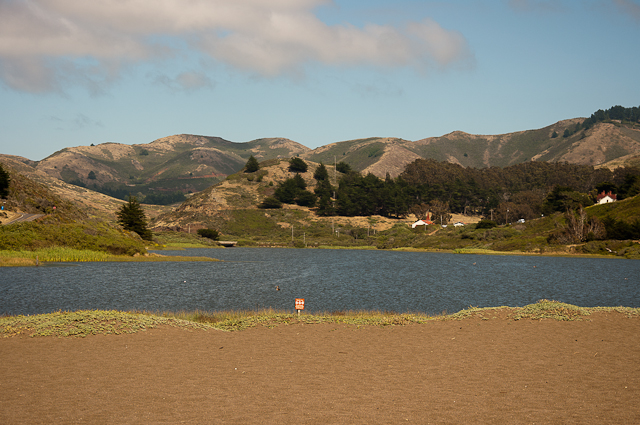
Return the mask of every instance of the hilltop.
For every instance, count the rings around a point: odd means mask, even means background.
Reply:
[[[382,177],[389,173],[392,178],[398,176],[408,164],[419,158],[428,158],[474,168],[503,167],[531,161],[562,162],[611,168],[637,163],[640,152],[640,124],[623,124],[615,122],[600,122],[588,129],[563,137],[564,132],[572,129],[585,119],[577,118],[558,122],[541,129],[516,132],[499,135],[475,135],[457,131],[441,136],[412,141],[395,138],[369,138],[336,143],[321,147],[300,156],[306,159],[331,165],[335,160],[347,162],[356,170]]]
[[[274,159],[285,159],[297,156],[309,161],[329,165],[339,162],[348,163],[354,170],[384,178],[388,174],[393,178],[402,173],[407,165],[418,159],[432,159],[475,168],[504,167],[532,161],[561,162],[612,169],[618,167],[640,164],[640,122],[622,119],[610,119],[618,107],[605,111],[599,111],[590,118],[576,118],[559,121],[543,128],[496,135],[478,135],[457,131],[438,137],[430,137],[413,141],[390,137],[374,137],[331,143],[312,150],[294,141],[283,138],[265,138],[244,142],[233,142],[217,137],[182,134],[161,138],[149,143],[129,145],[113,143],[65,148],[38,162],[21,157],[22,164],[67,183],[87,188],[124,200],[131,194],[155,204],[169,204],[183,201],[186,195],[204,190],[242,169],[249,157],[254,156],[259,162]],[[637,108],[621,108],[635,113]]]
[[[106,143],[95,146],[85,146],[65,148],[37,163],[30,162],[36,169],[56,178],[75,185],[86,187],[124,199],[129,194],[138,195],[198,192],[222,180],[227,176],[241,169],[251,155],[259,160],[300,155],[310,149],[287,139],[278,138],[260,139],[245,143],[236,143],[217,137],[211,137],[181,134],[162,138],[146,144],[127,145],[115,143]]]

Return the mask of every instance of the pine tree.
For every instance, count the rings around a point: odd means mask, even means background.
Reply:
[[[1,164],[0,165],[0,198],[5,198],[8,194],[8,192],[10,180],[9,174],[5,171]]]
[[[245,172],[250,173],[258,171],[260,167],[258,162],[255,157],[254,158],[252,154],[245,165]]]
[[[148,240],[152,240],[152,232],[148,229],[146,217],[144,211],[135,197],[129,196],[128,203],[123,204],[119,211],[117,212],[118,222],[125,230],[132,231],[138,234],[143,239]]]
[[[325,165],[321,162],[319,166],[316,169],[314,173],[314,179],[317,181],[322,181],[329,180],[329,177],[328,172]]]
[[[289,171],[298,173],[303,172],[301,173],[307,172],[308,166],[308,165],[305,161],[298,157],[294,157],[290,159],[289,164]]]

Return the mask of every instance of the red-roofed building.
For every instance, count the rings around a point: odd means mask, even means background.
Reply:
[[[618,199],[616,199],[616,194],[613,194],[610,190],[607,194],[603,189],[602,193],[598,194],[596,198],[596,203],[599,204],[603,204],[607,203],[614,202]]]

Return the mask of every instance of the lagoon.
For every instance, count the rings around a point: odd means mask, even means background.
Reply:
[[[524,306],[546,298],[586,307],[601,306],[640,307],[640,260],[530,256],[461,254],[372,250],[255,248],[228,248],[224,249],[189,249],[185,251],[161,251],[162,255],[207,256],[224,260],[220,262],[67,263],[34,267],[0,267],[0,314],[34,314],[83,309],[167,311],[192,311],[249,310],[271,308],[293,311],[295,298],[305,298],[305,312],[356,310],[372,310],[434,314],[444,312],[453,313],[469,307]]]

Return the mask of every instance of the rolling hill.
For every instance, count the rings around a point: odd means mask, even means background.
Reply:
[[[61,181],[90,189],[122,199],[131,194],[139,196],[196,193],[224,180],[228,176],[241,170],[251,154],[259,161],[297,156],[309,161],[329,165],[343,161],[349,164],[352,169],[384,178],[387,173],[392,177],[398,176],[408,164],[420,158],[435,159],[474,168],[501,167],[532,161],[563,162],[609,168],[640,164],[640,123],[607,119],[586,127],[579,126],[590,119],[575,118],[561,121],[543,128],[496,135],[476,135],[457,131],[438,137],[433,137],[412,141],[389,137],[376,137],[332,143],[312,150],[296,142],[282,138],[267,138],[238,143],[215,137],[182,134],[162,138],[146,144],[125,145],[113,143],[65,148],[38,162],[22,159],[22,164]]]
[[[398,176],[408,164],[419,158],[427,158],[454,163],[467,167],[481,168],[497,166],[502,167],[530,161],[565,162],[583,165],[604,166],[619,166],[636,162],[640,151],[640,125],[632,125],[615,122],[600,122],[589,129],[577,132],[567,137],[562,136],[566,129],[570,129],[584,120],[579,118],[558,122],[545,128],[498,135],[474,135],[458,131],[439,137],[426,138],[413,142],[395,138],[372,138],[340,142],[321,147],[300,156],[306,159],[327,164],[343,161],[349,163],[352,168],[366,173],[370,172],[379,177],[385,177],[387,171],[392,178]]]
[[[146,194],[154,192],[180,192],[184,193],[197,192],[222,180],[228,175],[240,170],[252,154],[259,161],[275,158],[296,156],[310,149],[287,139],[278,138],[260,139],[245,143],[234,143],[221,138],[189,135],[177,135],[159,139],[147,144],[131,145],[112,143],[106,143],[95,146],[86,146],[66,148],[46,158],[35,165],[36,169],[65,182],[124,197],[128,194]]]

